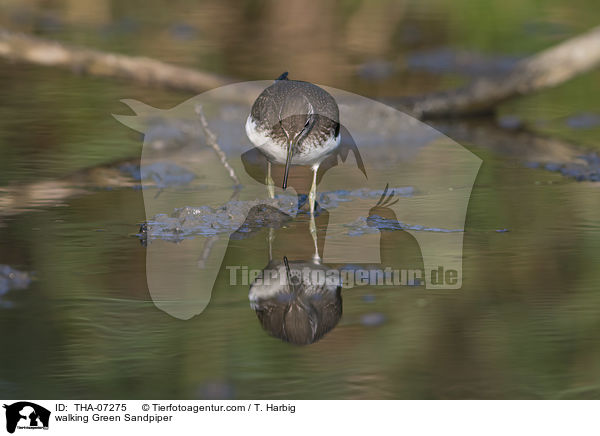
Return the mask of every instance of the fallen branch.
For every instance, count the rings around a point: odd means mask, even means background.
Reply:
[[[156,60],[144,57],[135,57],[64,45],[60,43],[0,29],[0,57],[10,60],[45,66],[60,67],[82,74],[104,77],[129,79],[145,85],[153,85],[196,92],[200,92],[213,88],[222,86],[232,81],[214,74],[208,73],[175,66]]]
[[[600,62],[600,26],[567,41],[520,61],[511,72],[501,77],[487,77],[478,79],[468,86],[459,89],[399,100],[399,106],[419,118],[447,118],[491,112],[502,102],[520,96],[531,94],[563,83],[578,75],[588,71]],[[212,88],[223,86],[231,81],[218,75],[170,65],[166,63],[143,57],[134,57],[69,46],[59,43],[0,29],[0,58],[40,65],[62,67],[76,72],[97,76],[129,79],[145,85],[160,86],[199,93]],[[239,90],[225,97],[238,101],[247,101],[256,96],[250,86],[248,92],[240,94]]]
[[[568,40],[519,62],[509,74],[499,77],[478,79],[466,87],[451,91],[431,94],[411,99],[400,101],[400,105],[406,108],[418,118],[448,118],[489,112],[506,100],[540,91],[560,84],[591,69],[600,63],[600,27],[596,27],[584,34]]]

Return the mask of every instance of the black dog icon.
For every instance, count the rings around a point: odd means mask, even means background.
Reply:
[[[21,420],[25,420],[21,423],[21,426],[32,427],[39,427],[48,428],[49,425],[50,411],[34,403],[24,401],[2,406],[6,409],[6,425],[8,433],[13,433]],[[41,427],[38,421],[41,421]]]

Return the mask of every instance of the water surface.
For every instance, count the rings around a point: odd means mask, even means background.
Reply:
[[[14,289],[1,296],[12,307],[0,307],[0,396],[15,398],[594,398],[600,397],[599,269],[600,227],[597,223],[598,185],[591,182],[578,182],[559,173],[526,166],[518,154],[503,154],[475,142],[463,144],[483,161],[470,200],[464,235],[464,274],[462,290],[427,290],[423,287],[356,287],[342,291],[343,315],[334,329],[313,345],[293,346],[265,333],[248,301],[248,286],[229,286],[227,270],[220,273],[208,308],[199,316],[183,322],[161,311],[152,303],[146,281],[146,249],[135,235],[146,218],[141,191],[132,187],[108,188],[104,177],[73,183],[73,174],[85,168],[140,156],[143,137],[118,123],[110,114],[129,112],[118,100],[131,97],[165,109],[193,96],[37,67],[2,63],[0,72],[0,193],[17,192],[18,205],[0,205],[0,264],[32,273],[33,282],[25,289]],[[183,7],[165,9],[161,2],[76,2],[96,7],[88,11],[72,2],[56,2],[42,9],[31,2],[7,2],[0,10],[1,25],[55,39],[123,53],[145,55],[246,80],[274,78],[287,69],[292,76],[378,98],[415,94],[454,86],[469,79],[468,56],[455,67],[446,53],[466,52],[489,56],[497,67],[591,27],[599,3],[590,1],[526,3],[489,0],[473,6],[471,2],[329,2],[291,26],[279,26],[277,18],[290,13],[277,2],[247,2],[243,9],[220,1],[182,2]],[[594,71],[554,90],[507,104],[499,111],[531,128],[586,148],[597,147],[598,73]],[[263,269],[269,260],[265,247],[267,228],[229,244],[226,261]],[[277,242],[311,249],[306,215],[278,230]],[[390,231],[393,242],[381,256],[400,256],[392,247],[401,247],[406,261],[419,265],[418,248]],[[50,201],[47,194],[58,189],[53,181],[67,177],[69,188],[83,191]],[[308,40],[294,37],[301,31],[315,28]]]

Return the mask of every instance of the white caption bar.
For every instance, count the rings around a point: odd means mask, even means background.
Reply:
[[[356,434],[365,435],[380,432],[411,435],[476,435],[537,434],[552,435],[579,434],[598,434],[600,426],[595,418],[599,405],[596,401],[277,401],[252,400],[238,401],[199,400],[195,401],[102,401],[90,400],[68,401],[24,400],[0,400],[5,407],[0,414],[1,434],[30,435],[77,435],[135,434],[151,435],[180,434],[229,434],[258,435],[283,434],[287,435]]]

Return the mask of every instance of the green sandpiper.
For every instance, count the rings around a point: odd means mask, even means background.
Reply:
[[[316,195],[316,176],[320,165],[340,144],[339,108],[335,100],[328,92],[309,82],[290,80],[286,71],[260,94],[254,103],[246,123],[246,132],[249,139],[266,157],[268,162],[267,183],[269,193],[273,196],[273,181],[271,177],[271,163],[285,165],[282,188],[286,190],[290,165],[311,166],[313,173],[313,180],[309,196],[311,214],[314,214]]]

